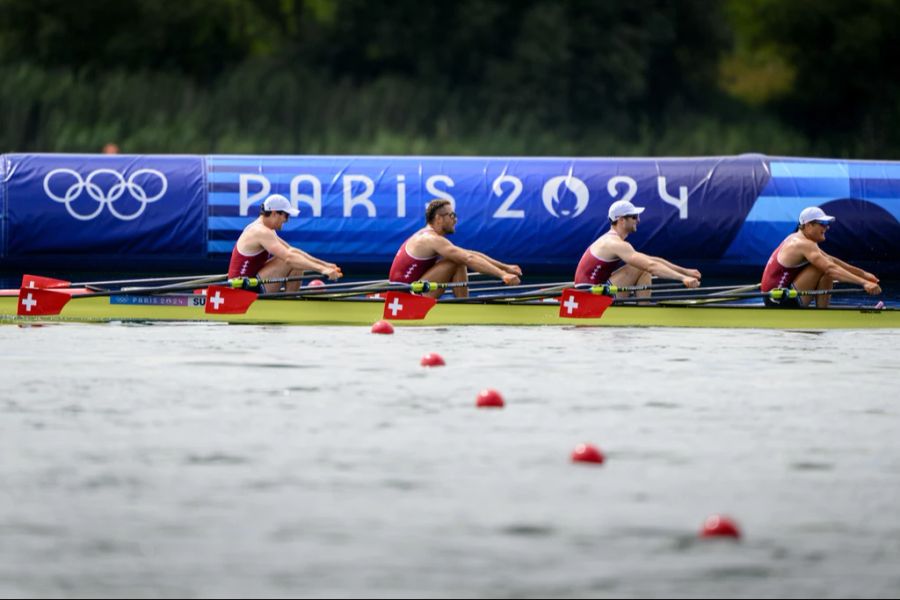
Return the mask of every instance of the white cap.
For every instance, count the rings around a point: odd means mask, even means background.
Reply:
[[[820,221],[831,222],[835,220],[835,217],[828,215],[819,207],[807,207],[800,213],[799,220],[801,226],[813,221]]]
[[[300,211],[292,206],[289,200],[284,196],[277,194],[272,194],[263,203],[262,210],[269,211],[280,211],[285,212],[292,217],[296,217]]]
[[[619,200],[612,204],[609,209],[608,216],[611,221],[614,221],[622,217],[630,215],[639,215],[646,209],[643,207],[637,207],[628,201],[624,200]]]

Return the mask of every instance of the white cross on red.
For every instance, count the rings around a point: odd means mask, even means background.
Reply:
[[[403,305],[399,301],[399,299],[395,297],[390,304],[387,305],[387,308],[392,312],[392,316],[396,317],[398,313],[403,310]]]
[[[221,304],[225,302],[225,299],[221,295],[220,291],[217,290],[216,292],[209,300],[214,306],[214,310],[218,310]]]
[[[567,308],[567,313],[571,315],[575,309],[579,308],[579,303],[575,301],[575,296],[569,296],[567,300],[562,304]]]
[[[36,306],[38,302],[34,299],[32,294],[28,293],[26,297],[21,302],[26,308],[26,312],[31,312],[32,307]]]

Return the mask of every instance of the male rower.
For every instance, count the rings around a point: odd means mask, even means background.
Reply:
[[[795,232],[787,236],[772,253],[765,267],[761,282],[761,292],[768,292],[777,288],[788,288],[800,291],[831,290],[835,280],[862,286],[867,293],[872,295],[881,294],[879,279],[874,275],[835,258],[822,251],[818,245],[825,240],[825,234],[836,218],[826,214],[820,207],[806,207],[799,215],[799,223]],[[802,296],[793,298],[784,298],[779,301],[767,297],[763,298],[767,306],[809,306],[813,296]],[[815,296],[817,308],[827,308],[830,302],[830,293]]]
[[[309,270],[318,272],[333,280],[339,279],[343,275],[338,265],[320,260],[297,248],[292,247],[278,236],[276,231],[281,230],[290,217],[296,217],[299,213],[283,195],[272,194],[261,204],[259,217],[245,228],[236,243],[231,256],[227,278],[246,277],[256,277],[266,279],[273,279],[302,276],[304,271]],[[273,292],[280,290],[280,283],[275,282],[262,285],[256,291]],[[297,291],[300,286],[300,280],[285,283],[286,291]]]
[[[627,200],[620,200],[613,203],[608,210],[610,229],[591,244],[584,253],[576,269],[575,284],[603,285],[607,283],[618,287],[629,286],[645,287],[650,285],[652,276],[681,281],[685,287],[694,288],[700,285],[701,274],[698,270],[684,268],[657,257],[638,252],[625,239],[637,230],[644,207],[637,207]],[[638,290],[635,295],[641,297],[649,297],[651,290]]]
[[[422,279],[433,283],[468,282],[468,269],[501,279],[507,285],[518,285],[523,272],[519,266],[502,263],[482,253],[461,248],[450,242],[446,236],[455,232],[457,217],[449,200],[436,198],[426,206],[426,226],[407,239],[397,251],[390,270],[389,281],[393,283],[411,283]],[[468,297],[468,287],[464,285],[452,290],[457,297]],[[439,297],[444,289],[428,291],[428,296]]]

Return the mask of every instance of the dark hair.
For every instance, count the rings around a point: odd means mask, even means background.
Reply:
[[[436,199],[429,202],[426,208],[426,224],[431,223],[434,219],[438,211],[445,206],[452,204],[449,200],[443,199]]]

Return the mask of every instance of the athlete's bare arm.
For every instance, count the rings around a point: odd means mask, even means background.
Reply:
[[[522,269],[517,265],[507,264],[492,258],[480,252],[468,250],[468,252],[475,254],[494,265],[496,267],[504,271],[521,277],[522,275]]]
[[[878,277],[871,273],[847,263],[841,260],[829,255],[822,250],[822,254],[824,255],[835,263],[849,272],[873,283],[879,283],[880,281]]]
[[[876,277],[874,282],[845,268],[846,264],[831,257],[825,253],[814,242],[800,242],[797,247],[802,249],[805,259],[825,275],[838,281],[860,285],[870,294],[880,294],[881,290]],[[857,271],[862,271],[853,267]]]
[[[686,277],[692,277],[697,279],[701,279],[702,275],[700,271],[696,269],[690,269],[677,265],[659,257],[655,257],[653,258],[664,265]]]
[[[318,272],[333,280],[338,279],[343,275],[337,265],[332,265],[315,258],[300,250],[291,246],[277,236],[273,230],[264,227],[265,231],[258,231],[258,242],[269,254],[282,260],[295,270],[309,270]]]
[[[606,248],[615,251],[617,257],[633,267],[649,272],[657,277],[681,281],[685,287],[699,287],[699,281],[697,277],[683,274],[668,266],[667,262],[634,250],[633,246],[624,240],[609,241]]]
[[[466,250],[455,245],[445,238],[440,236],[429,236],[428,243],[432,251],[443,257],[457,263],[466,265],[469,269],[501,279],[508,285],[517,285],[521,282],[517,274],[505,271],[488,260],[479,253]]]

